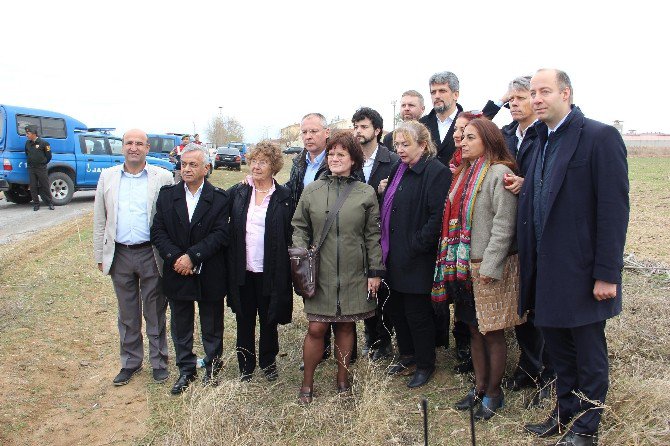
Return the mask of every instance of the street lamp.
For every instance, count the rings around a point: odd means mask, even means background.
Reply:
[[[395,130],[396,122],[396,108],[397,100],[393,100],[392,102],[393,108],[393,120],[392,118],[393,124],[393,130]]]

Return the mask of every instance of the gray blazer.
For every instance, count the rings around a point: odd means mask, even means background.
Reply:
[[[93,241],[95,263],[102,263],[104,274],[108,274],[114,258],[117,215],[117,208],[120,178],[123,163],[103,170],[100,175],[96,191],[94,206]],[[151,227],[156,210],[156,201],[160,188],[165,185],[173,184],[173,175],[165,169],[148,164],[146,168],[148,173],[147,215],[149,216],[149,227]],[[162,272],[162,260],[154,247],[154,252],[159,272]]]
[[[495,164],[490,167],[477,194],[474,206],[471,237],[471,259],[481,259],[480,274],[500,280],[502,277],[506,258],[515,245],[517,206],[517,196],[504,188],[503,174],[508,173],[513,173],[509,168],[501,164]]]

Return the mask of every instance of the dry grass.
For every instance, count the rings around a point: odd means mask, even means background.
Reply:
[[[224,341],[226,355],[221,386],[207,389],[197,385],[180,398],[169,395],[169,386],[148,384],[148,375],[119,390],[108,384],[116,369],[116,307],[110,282],[92,269],[90,216],[42,233],[38,240],[0,247],[0,393],[3,401],[0,432],[1,444],[108,444],[197,445],[231,444],[252,445],[422,445],[422,417],[417,405],[423,396],[429,400],[430,444],[451,445],[469,444],[469,416],[450,408],[465,392],[470,382],[450,372],[455,359],[441,349],[438,353],[438,370],[431,383],[415,392],[405,387],[406,378],[390,378],[364,360],[353,366],[354,397],[338,398],[334,388],[335,364],[331,359],[317,369],[315,402],[306,408],[297,404],[297,390],[302,376],[298,369],[306,323],[299,299],[295,302],[294,323],[280,327],[279,381],[269,384],[259,372],[250,384],[239,383],[234,346],[234,317],[226,310]],[[611,366],[611,385],[601,426],[601,445],[670,445],[670,331],[668,301],[670,284],[664,276],[645,276],[627,271],[624,275],[624,312],[607,324]],[[669,160],[631,160],[632,222],[642,211],[648,228],[655,228],[655,242],[630,237],[627,249],[646,259],[667,251],[670,235],[658,230],[667,219],[667,183]],[[477,424],[478,445],[533,445],[538,441],[523,432],[522,423],[544,419],[548,409],[524,410],[529,393],[507,393],[507,405],[492,421]],[[238,172],[216,171],[211,182],[225,188],[244,176]],[[514,343],[510,335],[509,369],[516,359]],[[643,208],[645,203],[666,203],[659,208]],[[286,179],[289,163],[279,178]],[[196,341],[195,349],[202,356],[202,348]]]

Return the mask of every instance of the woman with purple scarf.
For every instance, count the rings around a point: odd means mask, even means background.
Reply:
[[[387,272],[386,276],[390,290],[389,311],[395,328],[400,357],[388,370],[389,375],[414,375],[407,385],[411,388],[420,387],[428,382],[435,369],[435,328],[431,294],[436,247],[439,239],[444,202],[448,189],[449,170],[435,158],[436,151],[428,129],[417,120],[401,123],[394,132],[394,147],[401,160],[391,171],[385,192],[381,214],[382,236],[382,253]]]
[[[501,386],[506,360],[506,347],[504,329],[520,323],[517,313],[518,281],[518,260],[515,249],[517,196],[505,189],[505,178],[517,168],[498,127],[487,119],[477,118],[469,122],[465,128],[461,144],[463,161],[456,169],[445,205],[432,297],[436,311],[448,311],[447,302],[453,298],[455,305],[455,317],[469,325],[471,340],[471,352],[475,375],[475,386],[454,406],[460,410],[466,410],[472,405],[478,404],[475,419],[489,419],[505,404]]]

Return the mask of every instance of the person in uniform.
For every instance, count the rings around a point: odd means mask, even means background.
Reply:
[[[41,195],[43,201],[48,204],[49,210],[54,210],[54,204],[50,192],[47,171],[47,165],[52,157],[51,149],[48,142],[38,137],[37,125],[26,125],[25,132],[28,139],[25,145],[25,151],[27,159],[30,182],[30,189],[33,205],[33,210],[38,211],[40,207],[39,195]]]

